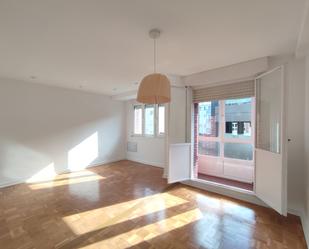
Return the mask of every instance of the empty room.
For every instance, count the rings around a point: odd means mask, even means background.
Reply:
[[[0,0],[0,249],[179,249],[307,249],[309,242],[309,0],[217,0],[61,0]]]

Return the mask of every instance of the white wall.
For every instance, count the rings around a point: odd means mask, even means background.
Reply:
[[[288,94],[288,138],[292,140],[288,144],[288,206],[289,210],[294,210],[301,211],[302,209],[304,193],[304,161],[305,157],[304,144],[304,123],[305,101],[305,63],[304,59],[298,59],[292,61],[287,64],[287,76],[288,84],[287,88]]]
[[[300,215],[303,209],[304,185],[304,166],[305,162],[304,139],[304,123],[305,101],[305,61],[303,58],[297,59],[292,56],[279,56],[270,58],[269,62],[270,68],[280,65],[285,65],[285,72],[287,88],[286,87],[287,93],[287,137],[292,140],[288,144],[288,170],[287,174],[288,194],[288,211]]]
[[[132,152],[126,151],[126,158],[129,160],[135,161],[159,167],[164,167],[165,163],[165,141],[166,137],[154,137],[134,136],[133,134],[134,116],[133,105],[138,102],[131,100],[126,102],[127,126],[126,134],[127,136],[127,142],[133,142],[137,143],[137,152]]]
[[[186,133],[188,133],[188,130],[186,130],[186,122],[188,121],[186,116],[188,112],[188,109],[186,103],[186,88],[182,87],[171,87],[171,101],[168,107],[168,131],[167,129],[168,136],[166,142],[166,164],[164,170],[164,176],[168,178],[169,162],[169,150],[170,144],[185,143],[188,136],[186,138]]]
[[[171,92],[171,101],[169,105],[169,126],[168,135],[169,133],[168,139],[169,144],[180,143],[185,143],[186,139],[186,124],[187,120],[186,115],[186,89],[183,87],[172,87]]]
[[[96,164],[118,160],[125,158],[125,127],[126,123],[124,103],[112,100],[106,96],[29,83],[14,80],[0,79],[0,186],[8,185],[26,180],[49,165],[53,165],[57,173],[77,169]]]
[[[309,52],[306,57],[306,68],[305,66],[306,74],[306,84],[305,93],[306,97],[305,112],[305,125],[304,129],[305,137],[305,156],[306,154],[305,163],[305,191],[304,211],[304,215],[302,218],[303,227],[306,235],[307,243],[309,243]]]

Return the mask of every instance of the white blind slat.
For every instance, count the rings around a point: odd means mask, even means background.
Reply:
[[[224,85],[208,87],[201,89],[197,89],[193,90],[193,102],[202,102],[214,100],[230,99],[239,98],[253,97],[255,93],[254,92],[255,88],[254,87],[254,80],[249,80],[251,81],[248,81],[236,83]]]

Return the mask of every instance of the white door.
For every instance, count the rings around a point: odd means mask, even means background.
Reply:
[[[256,172],[255,191],[257,196],[267,204],[281,214],[286,215],[287,213],[287,183],[286,185],[287,172],[286,161],[287,163],[286,148],[286,124],[285,119],[286,115],[285,100],[285,91],[283,66],[281,66],[256,78],[256,125]]]
[[[191,172],[191,144],[189,143],[182,143],[178,144],[170,144],[169,151],[169,162],[168,179],[168,183],[173,183],[191,179],[190,178]]]

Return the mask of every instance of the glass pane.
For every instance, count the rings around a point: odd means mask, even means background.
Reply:
[[[198,116],[198,123],[199,127],[198,128],[199,134],[200,136],[213,137],[218,137],[219,135],[219,101],[208,101],[210,102],[205,102],[199,103]]]
[[[224,157],[237,159],[248,160],[252,160],[253,158],[253,146],[250,144],[231,143],[225,143],[224,146]]]
[[[264,76],[258,80],[257,85],[257,148],[265,150],[276,153],[280,153],[280,147],[281,115],[281,70],[277,70]]]
[[[198,143],[198,153],[202,155],[219,156],[220,154],[220,144],[219,142],[207,141],[201,141],[201,139]]]
[[[159,105],[158,108],[158,131],[159,135],[161,135],[165,133],[165,106],[163,105]]]
[[[145,108],[145,134],[148,135],[154,135],[154,112],[155,110],[154,105],[146,105]]]
[[[252,98],[244,98],[240,99],[225,100],[225,138],[237,138],[250,139],[252,135],[252,125],[251,127],[252,121],[251,113],[252,103]]]
[[[142,106],[134,106],[134,134],[141,135],[142,135]]]

